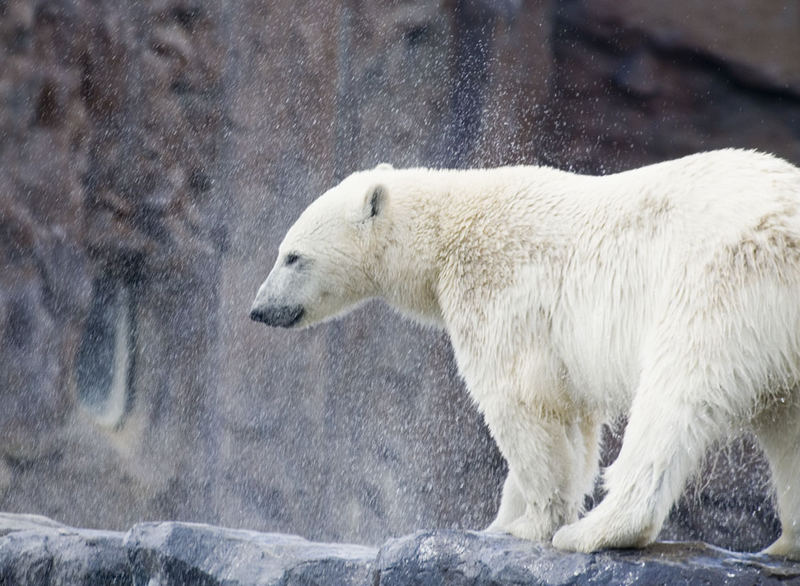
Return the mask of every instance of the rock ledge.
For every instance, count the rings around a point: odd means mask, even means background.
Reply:
[[[688,584],[800,584],[800,563],[786,562],[754,554],[735,553],[701,543],[660,543],[642,551],[617,551],[594,554],[567,554],[506,536],[491,536],[469,531],[425,531],[390,540],[379,548],[356,545],[315,543],[293,535],[262,533],[181,522],[139,523],[126,533],[70,528],[43,517],[0,513],[0,584],[131,585],[137,584],[260,585],[328,584],[345,585],[472,584]]]

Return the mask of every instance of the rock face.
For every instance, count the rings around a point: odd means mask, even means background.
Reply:
[[[124,530],[143,519],[165,518],[302,534],[313,539],[378,543],[421,527],[482,528],[493,516],[505,467],[458,377],[445,336],[412,326],[373,303],[345,320],[299,334],[267,330],[247,320],[247,308],[287,226],[316,195],[353,170],[387,160],[398,165],[482,166],[505,163],[547,163],[583,171],[611,171],[720,146],[757,147],[800,163],[800,90],[798,72],[800,13],[789,0],[735,0],[735,10],[721,11],[687,0],[661,7],[645,0],[356,1],[348,0],[201,2],[193,0],[0,0],[0,417],[0,510],[44,514],[70,524]],[[732,548],[758,550],[778,532],[756,447],[744,441],[714,456],[661,535],[674,539],[705,539]]]
[[[205,525],[173,522],[136,524],[128,533],[67,528],[42,517],[5,515],[0,515],[0,581],[4,583],[23,583],[32,586],[47,585],[172,584],[279,585],[322,584],[382,586],[434,585],[573,584],[800,584],[800,565],[751,554],[738,554],[696,543],[659,543],[643,551],[615,551],[590,555],[562,553],[514,538],[463,531],[420,532],[390,541],[378,548],[361,546],[313,543],[296,536],[226,529]]]
[[[570,145],[556,156],[557,162],[592,171],[611,171],[703,150],[732,146],[767,150],[796,162],[800,157],[797,129],[800,119],[797,61],[787,56],[800,53],[800,38],[792,32],[800,23],[796,5],[780,0],[737,2],[735,12],[709,15],[710,6],[687,2],[660,8],[643,1],[570,0],[559,3],[555,16],[553,92],[558,96],[559,118],[564,126],[557,139]]]
[[[213,439],[205,431],[215,367],[219,270],[226,232],[219,215],[224,200],[218,179],[224,128],[222,19],[215,8],[157,2],[128,5],[89,2],[14,0],[0,4],[0,236],[0,380],[5,408],[0,416],[0,506],[5,509],[49,513],[69,521],[86,520],[100,526],[119,526],[156,511],[178,517],[206,507],[205,481]]]

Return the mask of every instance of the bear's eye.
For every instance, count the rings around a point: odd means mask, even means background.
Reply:
[[[299,255],[292,253],[291,253],[286,256],[284,265],[285,264],[286,266],[290,266],[296,263],[299,259]]]

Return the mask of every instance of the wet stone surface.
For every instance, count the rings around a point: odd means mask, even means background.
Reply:
[[[574,584],[800,584],[800,563],[787,562],[753,554],[741,554],[695,542],[663,542],[641,551],[613,551],[589,555],[564,553],[514,538],[463,531],[424,531],[390,540],[379,548],[358,545],[314,543],[293,535],[261,533],[196,524],[170,522],[137,524],[127,532],[103,531],[69,528],[43,517],[0,513],[0,584],[59,585],[131,584],[270,585],[321,584],[353,585]]]

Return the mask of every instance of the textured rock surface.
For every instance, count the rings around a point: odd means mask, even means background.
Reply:
[[[216,9],[181,2],[101,3],[77,1],[12,0],[0,3],[0,342],[0,383],[4,407],[0,420],[0,504],[4,509],[47,513],[72,522],[82,521],[103,527],[124,526],[148,514],[201,516],[208,503],[202,487],[213,458],[212,439],[204,429],[214,377],[218,272],[226,234],[218,213],[225,199],[216,180],[222,143],[224,104],[220,90],[225,51],[217,32],[225,25]],[[81,357],[101,353],[93,323],[116,322],[118,315],[103,316],[105,301],[123,289],[128,293],[120,311],[130,312],[129,371],[120,376],[126,386],[118,414],[109,419],[104,397],[95,397],[80,384]]]
[[[765,2],[736,2],[736,10],[708,14],[711,5],[688,2],[659,6],[646,2],[629,1],[616,3],[603,0],[568,0],[559,2],[555,17],[553,90],[562,128],[558,130],[559,152],[555,157],[559,164],[594,171],[611,171],[703,150],[730,146],[765,149],[797,162],[800,158],[800,92],[797,86],[797,60],[791,56],[800,53],[800,40],[794,32],[800,24],[800,13],[795,3],[772,0]]]
[[[191,584],[268,585],[321,584],[384,586],[432,585],[575,584],[800,584],[800,564],[749,554],[738,554],[699,543],[659,543],[643,551],[605,552],[593,555],[567,554],[513,538],[460,531],[421,532],[390,541],[379,548],[361,546],[314,543],[296,536],[227,529],[206,525],[170,522],[138,524],[126,533],[68,528],[44,518],[23,517],[1,514],[0,527],[0,583],[24,583],[30,585]]]
[[[0,584],[58,585],[81,584],[96,586],[117,584],[122,585],[133,584],[131,568],[122,533],[72,528],[61,525],[43,517],[0,514],[0,571]]]
[[[291,535],[269,534],[218,528],[213,526],[175,523],[137,524],[126,534],[125,543],[130,559],[130,568],[136,584],[154,580],[160,584],[196,584],[222,582],[229,584],[281,584],[308,583],[354,585],[371,583],[376,552],[374,548],[352,545],[319,544]]]
[[[487,536],[478,533],[458,531],[423,532],[389,542],[380,549],[377,566],[380,572],[380,584],[391,585],[416,584],[673,584],[767,584],[800,583],[800,564],[784,563],[757,555],[737,554],[700,543],[658,543],[643,551],[616,551],[593,554],[567,554],[512,538]]]
[[[410,325],[373,304],[345,320],[300,334],[270,331],[249,322],[246,310],[286,228],[309,201],[343,175],[384,159],[398,165],[482,165],[539,161],[582,170],[615,170],[717,146],[759,147],[800,163],[800,97],[798,85],[800,10],[789,0],[739,0],[726,12],[687,0],[662,5],[644,0],[476,0],[355,2],[350,0],[199,2],[195,0],[0,0],[0,415],[0,509],[44,514],[75,525],[126,529],[142,519],[168,518],[299,533],[314,539],[375,542],[422,527],[480,528],[493,514],[505,468],[461,385],[445,337]],[[756,449],[745,442],[712,460],[661,536],[700,539],[742,549],[759,549],[777,532]],[[102,355],[102,326],[128,312],[130,367],[117,412],[82,386],[83,358]]]

